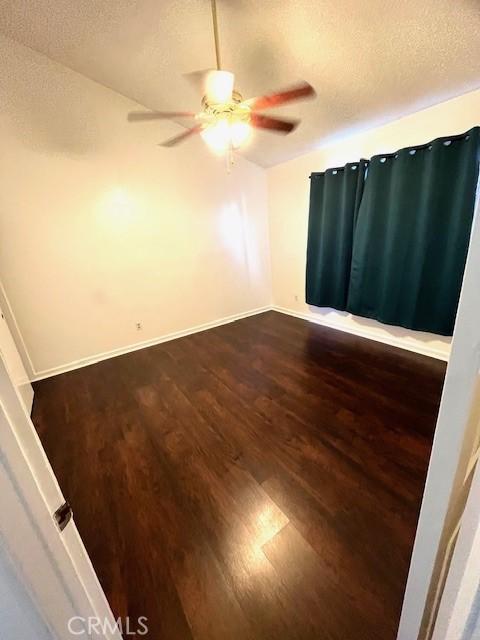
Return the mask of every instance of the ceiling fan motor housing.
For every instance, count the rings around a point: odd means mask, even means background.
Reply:
[[[251,111],[250,107],[243,102],[243,98],[239,92],[234,90],[230,101],[222,103],[213,103],[209,101],[207,96],[203,96],[202,103],[203,110],[199,117],[204,119],[207,123],[225,119],[231,122],[243,122],[247,123],[250,121]]]

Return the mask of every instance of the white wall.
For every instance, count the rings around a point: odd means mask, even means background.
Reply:
[[[200,138],[173,149],[160,148],[155,144],[183,129],[170,122],[130,124],[126,121],[127,112],[140,106],[8,38],[0,37],[0,182],[0,275],[36,375],[50,372],[76,361],[269,305],[271,293],[268,236],[266,177],[263,170],[239,157],[229,176],[222,160],[211,155]],[[141,322],[144,329],[136,331],[136,323]],[[178,105],[186,109],[196,105]]]
[[[309,306],[305,304],[305,272],[309,195],[309,173],[345,164],[363,157],[368,159],[374,154],[391,152],[406,146],[424,143],[436,137],[460,133],[479,123],[480,105],[480,89],[382,126],[347,137],[327,146],[272,168],[268,171],[271,260],[274,304],[298,315],[402,347],[447,359],[450,347],[450,339],[429,334],[383,325],[373,320],[354,317],[348,314]],[[320,91],[318,100],[322,100]]]
[[[480,91],[473,92],[378,128],[354,135],[266,171],[239,157],[231,174],[227,174],[223,161],[213,156],[197,138],[173,150],[158,147],[155,143],[182,129],[169,122],[128,124],[125,115],[138,105],[31,50],[0,35],[0,133],[3,149],[0,155],[0,277],[15,318],[6,316],[31,376],[42,376],[143,343],[260,308],[272,303],[271,266],[275,307],[356,333],[447,359],[450,339],[388,326],[339,312],[309,308],[304,302],[309,174],[344,162],[466,130],[479,121]]]

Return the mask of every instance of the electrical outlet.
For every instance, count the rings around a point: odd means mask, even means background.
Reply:
[[[141,322],[137,322],[135,326],[137,331],[141,331],[142,330],[142,326]]]
[[[296,293],[294,296],[294,300],[297,302],[299,301],[299,297]]]

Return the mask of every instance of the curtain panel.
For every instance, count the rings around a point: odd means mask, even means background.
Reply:
[[[434,140],[431,144],[403,149],[394,154],[376,156],[371,159],[355,230],[347,308],[353,314],[412,329],[452,336],[470,236],[478,177],[480,127],[476,127],[465,134]]]
[[[306,273],[306,302],[312,305],[345,310],[347,306],[355,225],[362,196],[367,162],[360,160],[335,169],[330,169],[324,172],[311,174]]]

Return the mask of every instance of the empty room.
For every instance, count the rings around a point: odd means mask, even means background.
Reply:
[[[5,0],[0,3],[0,589],[0,637],[22,640],[151,638],[161,640],[468,640],[480,632],[480,473],[477,469],[480,439],[480,223],[477,216],[480,149],[480,6],[477,1],[363,1],[137,0]]]

